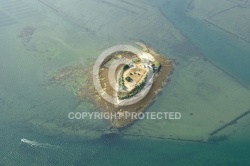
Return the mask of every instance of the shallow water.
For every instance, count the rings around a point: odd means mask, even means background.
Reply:
[[[250,63],[250,49],[249,44],[244,41],[221,30],[210,25],[204,21],[199,21],[191,18],[185,15],[185,6],[187,5],[187,1],[171,1],[170,5],[164,4],[164,1],[159,5],[161,10],[164,15],[172,21],[175,25],[203,54],[210,62],[214,64],[225,72],[248,86],[250,82],[250,75],[249,71]]]
[[[244,139],[238,140],[230,140],[217,144],[208,144],[183,142],[162,140],[134,139],[130,140],[121,138],[105,140],[81,141],[63,139],[57,138],[45,137],[42,135],[34,134],[30,134],[30,131],[17,131],[12,129],[12,132],[1,130],[3,134],[8,135],[9,139],[5,138],[1,140],[2,147],[5,143],[5,149],[1,150],[1,154],[2,158],[1,163],[3,165],[80,165],[111,165],[119,163],[121,165],[178,165],[249,165],[247,149],[249,145],[249,140]],[[20,135],[21,135],[41,141],[46,141],[54,145],[60,146],[60,148],[45,148],[26,146],[22,146],[18,143]]]
[[[163,38],[168,33],[160,32],[164,36],[150,35],[147,31],[154,33],[157,27],[149,26],[146,32],[141,31],[136,34],[132,28],[126,29],[127,35],[116,29],[117,33],[113,34],[106,28],[107,33],[100,33],[94,37],[75,28],[75,24],[57,18],[58,15],[51,13],[34,2],[30,2],[31,6],[39,6],[40,11],[44,11],[47,15],[40,14],[30,19],[21,21],[17,24],[0,27],[0,48],[1,52],[0,57],[0,134],[0,165],[115,165],[246,165],[250,164],[248,159],[249,153],[249,117],[245,117],[244,121],[240,123],[236,131],[230,131],[229,137],[225,141],[217,143],[199,143],[184,141],[176,141],[165,139],[148,138],[143,136],[156,136],[172,133],[178,135],[182,134],[183,128],[174,128],[180,125],[186,126],[187,137],[194,137],[195,133],[203,135],[200,128],[195,128],[196,123],[201,125],[203,120],[192,121],[188,114],[193,113],[198,114],[202,109],[202,114],[209,116],[206,112],[215,109],[227,111],[246,111],[249,107],[249,90],[244,86],[249,86],[250,82],[249,70],[250,62],[250,50],[249,44],[238,40],[212,27],[208,27],[206,23],[184,16],[182,10],[185,3],[175,0],[170,7],[162,2],[149,2],[153,5],[158,6],[164,14],[174,24],[201,53],[198,55],[197,51],[190,51],[190,55],[183,55],[183,51],[181,51],[175,38],[172,42]],[[91,104],[84,102],[79,105],[79,99],[69,90],[64,87],[47,85],[49,76],[59,68],[79,63],[87,64],[93,55],[98,56],[103,49],[114,44],[142,40],[163,54],[181,63],[176,70],[169,85],[164,89],[162,94],[156,102],[147,111],[162,110],[182,111],[184,118],[182,122],[155,122],[143,120],[137,122],[127,132],[139,132],[143,137],[128,137],[98,138],[99,132],[90,133],[90,131],[106,130],[109,125],[101,121],[68,121],[67,116],[68,111],[91,111]],[[34,25],[37,29],[31,42],[25,46],[17,36],[21,29],[28,25]],[[61,148],[44,148],[20,144],[22,138],[37,142],[55,146]],[[83,137],[60,127],[69,125],[87,130]],[[37,46],[36,51],[27,51],[27,45],[32,47],[32,44]],[[140,22],[130,26],[140,27]],[[41,24],[37,19],[38,16],[42,18]],[[204,69],[204,76],[198,73]],[[203,56],[209,60],[209,62],[203,60]],[[223,84],[223,80],[232,81]],[[167,130],[167,125],[174,127]],[[75,8],[69,7],[70,12]],[[192,127],[193,132],[187,131]],[[210,78],[219,80],[205,80]],[[0,10],[5,10],[3,5]],[[196,87],[201,84],[200,89]],[[0,1],[2,5],[5,1]],[[11,16],[16,18],[16,14]],[[98,24],[98,20],[93,26]],[[214,98],[219,101],[211,100]]]

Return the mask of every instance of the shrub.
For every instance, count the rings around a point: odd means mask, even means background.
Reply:
[[[127,76],[125,79],[129,82],[132,82],[133,81],[131,77]]]
[[[123,72],[130,68],[129,65],[128,66],[127,64],[123,66]]]

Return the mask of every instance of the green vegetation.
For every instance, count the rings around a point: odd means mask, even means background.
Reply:
[[[119,99],[121,100],[130,98],[139,93],[144,87],[146,83],[147,77],[147,75],[142,82],[138,85],[136,85],[134,89],[126,94],[122,95],[121,94],[119,95],[118,96]]]
[[[127,65],[124,65],[123,70],[124,72],[130,68],[129,65],[125,64]]]
[[[120,87],[124,86],[124,81],[122,77],[119,77],[119,86],[122,86]]]
[[[123,76],[125,71],[129,69],[129,65],[124,65],[122,69],[121,70],[121,71],[119,79],[119,87],[123,88],[121,89],[126,89],[125,84],[124,86],[124,81]],[[132,80],[131,77],[130,79]]]
[[[133,81],[131,77],[127,76],[125,79],[129,82],[132,82]]]
[[[159,61],[155,60],[152,65],[154,73],[155,72],[159,72],[161,68],[161,63],[160,65]]]

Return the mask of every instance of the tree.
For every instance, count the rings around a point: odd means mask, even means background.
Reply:
[[[130,68],[129,65],[125,64],[127,65],[124,65],[123,70],[125,71]]]
[[[133,81],[131,77],[127,76],[125,79],[129,82],[132,82]]]

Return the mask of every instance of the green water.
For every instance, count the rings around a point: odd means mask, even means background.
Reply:
[[[0,69],[1,78],[0,83],[1,94],[0,99],[1,116],[0,127],[0,166],[39,165],[73,165],[77,166],[88,165],[180,165],[226,165],[250,165],[248,158],[250,154],[248,147],[250,147],[249,136],[249,126],[243,128],[228,139],[222,142],[214,144],[210,144],[180,141],[148,139],[142,137],[136,138],[128,138],[118,137],[102,139],[98,138],[86,140],[80,138],[61,135],[53,135],[53,130],[48,133],[44,132],[42,128],[37,132],[27,127],[25,123],[31,119],[41,118],[44,123],[54,121],[60,124],[67,120],[66,116],[69,110],[89,110],[88,106],[85,107],[86,103],[81,106],[76,107],[78,103],[77,97],[62,87],[55,87],[45,91],[42,85],[47,83],[43,79],[47,72],[53,71],[65,65],[69,62],[73,63],[79,59],[82,54],[73,57],[68,52],[64,52],[62,58],[56,58],[50,61],[38,56],[26,56],[20,45],[8,46],[15,39],[13,34],[2,34],[1,42]],[[207,25],[207,23],[194,20],[186,16],[182,13],[185,3],[180,0],[173,0],[170,6],[160,2],[150,2],[154,5],[159,6],[161,10],[175,25],[202,53],[208,60],[243,84],[249,87],[250,81],[250,49],[249,44],[239,41],[227,34]],[[47,143],[60,148],[42,148],[34,146],[19,145],[22,138],[36,141],[40,143]],[[85,127],[91,130],[95,130],[102,129],[106,127],[103,123],[93,125],[93,122],[82,122]],[[164,45],[161,45],[161,53],[165,50]],[[94,54],[98,54],[100,50],[96,50]],[[82,127],[79,123],[73,125]],[[161,107],[160,104],[155,107]],[[136,40],[140,40],[139,36]],[[12,50],[13,46],[16,50]]]
[[[210,25],[204,21],[198,21],[191,18],[185,15],[185,8],[187,5],[187,1],[178,0],[174,1],[170,1],[168,4],[163,2],[158,5],[164,15],[171,20],[176,27],[199,49],[208,60],[223,70],[228,74],[245,84],[248,85],[250,84],[250,74],[249,70],[250,66],[250,49],[249,44],[221,30]]]
[[[248,149],[249,145],[250,145],[248,140],[236,140],[223,142],[219,144],[204,144],[184,142],[160,140],[149,140],[141,139],[131,140],[119,138],[115,138],[107,140],[80,141],[46,137],[42,135],[32,135],[29,131],[13,129],[11,132],[1,128],[2,135],[1,138],[1,147],[6,147],[0,151],[2,157],[1,161],[1,165],[74,165],[78,166],[85,165],[113,165],[119,163],[119,165],[208,165],[249,165],[248,156],[249,156]],[[34,147],[23,147],[18,144],[20,135],[24,135],[27,137],[43,141],[44,141],[61,147],[57,149],[46,149]]]

